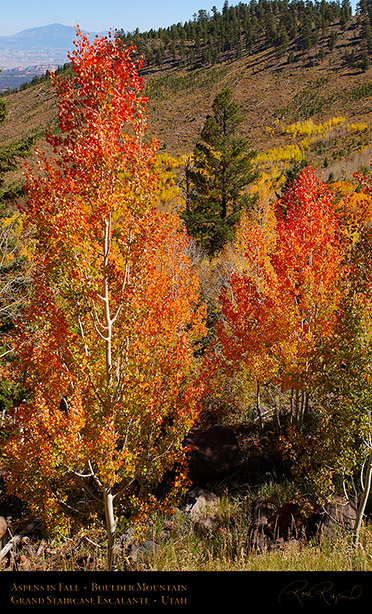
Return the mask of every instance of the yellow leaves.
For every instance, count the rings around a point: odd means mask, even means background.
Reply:
[[[305,157],[305,151],[308,150],[312,141],[311,139],[303,139],[297,144],[293,144],[281,147],[271,149],[266,153],[262,153],[257,155],[255,159],[255,163],[260,163],[294,161],[302,161]]]
[[[364,132],[368,130],[369,128],[369,126],[365,123],[360,122],[358,123],[352,124],[348,123],[347,126],[347,131],[350,132]]]
[[[336,186],[342,195],[338,208],[338,213],[340,220],[342,230],[344,237],[351,247],[355,246],[358,242],[362,233],[368,228],[372,221],[372,194],[365,191],[356,192],[353,185],[341,185],[337,184]]]
[[[100,424],[99,430],[97,429],[95,441],[90,443],[90,459],[93,464],[97,476],[100,481],[108,487],[112,488],[118,481],[118,471],[123,463],[119,450],[120,446],[118,445],[119,435],[115,423],[115,416],[111,414],[105,420],[103,424]]]
[[[302,122],[298,122],[294,124],[287,126],[285,130],[287,133],[292,134],[295,138],[298,136],[307,136],[318,135],[325,136],[335,127],[345,123],[347,118],[341,117],[334,117],[326,122],[318,124],[315,124],[311,118]]]
[[[190,162],[191,156],[184,155],[178,158],[174,158],[165,153],[157,154],[154,170],[159,179],[160,184],[159,195],[158,195],[162,208],[168,209],[170,208],[177,210],[182,209],[185,205],[185,168]]]
[[[26,240],[26,237],[24,233],[24,215],[15,212],[13,215],[0,219],[0,257],[3,262],[9,262],[19,257],[24,257],[31,261],[33,251],[33,244],[30,240]]]
[[[15,213],[13,215],[6,218],[4,218],[0,219],[0,227],[6,228],[13,224],[17,218],[19,214]]]
[[[332,139],[345,138],[352,134],[367,132],[370,127],[364,122],[354,123],[348,122],[345,117],[337,116],[330,119],[324,122],[316,123],[312,118],[285,126],[281,125],[280,133],[275,130],[278,141],[280,137],[280,146],[271,148],[267,151],[260,152],[255,158],[255,162],[259,169],[270,169],[276,164],[281,167],[281,173],[287,165],[297,162],[299,163],[306,159],[307,153],[310,149],[317,156],[323,148],[325,140],[331,141]],[[274,127],[266,127],[265,131],[268,138],[274,137]],[[347,144],[345,141],[345,147],[350,148],[350,138]],[[292,142],[286,144],[289,136]],[[320,140],[319,151],[317,144]]]

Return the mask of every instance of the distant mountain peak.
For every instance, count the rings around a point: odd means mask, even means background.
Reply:
[[[73,41],[76,36],[76,32],[74,27],[56,23],[48,25],[25,29],[11,36],[0,36],[0,67],[4,70],[16,68],[21,66],[25,67],[39,65],[52,64],[63,65],[68,59],[66,54],[74,49]],[[89,37],[94,38],[96,33],[91,32]],[[105,35],[103,31],[100,35]]]
[[[53,23],[48,25],[29,28],[23,30],[12,36],[23,37],[28,37],[45,33],[57,33],[61,32],[65,33],[69,35],[72,32],[74,32],[74,28],[71,26],[66,26],[62,24],[57,23]]]

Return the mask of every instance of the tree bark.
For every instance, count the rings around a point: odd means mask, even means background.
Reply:
[[[257,411],[259,419],[260,427],[262,430],[263,426],[263,422],[261,409],[260,398],[260,386],[259,382],[257,382],[256,395],[256,403]]]
[[[104,497],[105,519],[107,536],[108,540],[107,559],[108,571],[116,571],[115,560],[115,544],[116,524],[114,514],[114,508],[113,504],[114,498],[110,488],[105,488],[103,492],[104,492]]]
[[[0,561],[2,561],[9,551],[10,551],[19,543],[22,538],[30,533],[38,526],[39,522],[34,522],[26,526],[24,530],[12,537],[8,543],[4,547],[0,552]]]
[[[354,545],[357,546],[359,542],[360,529],[361,529],[364,513],[368,498],[370,493],[372,478],[372,448],[369,453],[367,464],[366,474],[365,479],[362,496],[359,504],[357,512],[357,516],[354,528]]]
[[[108,261],[111,244],[111,239],[110,235],[111,231],[111,217],[105,221],[103,255],[104,281],[104,293],[103,297],[104,303],[104,313],[106,336],[105,342],[106,350],[106,377],[108,390],[110,390],[112,382],[112,322],[110,312],[110,303],[108,277]]]
[[[291,390],[290,405],[290,423],[293,423],[294,417],[294,395],[293,397],[294,390],[292,386]]]

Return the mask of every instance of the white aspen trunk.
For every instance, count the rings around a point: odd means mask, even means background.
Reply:
[[[104,292],[103,296],[104,306],[104,314],[106,335],[105,336],[106,368],[106,379],[108,390],[111,388],[112,380],[112,322],[110,314],[110,303],[108,277],[108,260],[111,244],[111,216],[105,221],[104,236],[103,268],[104,278]]]
[[[103,240],[103,273],[104,277],[103,284],[104,319],[105,327],[105,346],[106,368],[106,379],[107,391],[106,400],[107,404],[111,404],[112,394],[112,327],[113,323],[110,312],[110,301],[108,271],[108,264],[111,247],[111,214],[105,222]],[[110,487],[103,487],[103,493],[105,516],[105,520],[108,543],[107,556],[108,571],[116,571],[115,560],[115,542],[116,524],[114,514],[114,496]]]
[[[298,427],[300,422],[299,409],[299,392],[297,388],[296,387],[295,394],[295,422],[297,427]]]
[[[359,536],[364,514],[365,509],[370,492],[372,479],[372,449],[371,449],[368,457],[366,473],[363,491],[361,499],[358,508],[356,521],[354,527],[354,545],[358,546],[359,540]]]
[[[291,390],[290,405],[290,423],[292,423],[294,419],[294,395],[293,397],[294,390],[292,386]]]
[[[259,419],[260,427],[262,430],[263,426],[263,420],[261,411],[260,394],[260,385],[257,381],[256,396],[256,403],[257,411]]]
[[[113,507],[114,497],[110,488],[105,488],[103,492],[104,503],[105,513],[105,519],[107,536],[108,540],[107,559],[108,571],[116,571],[115,560],[115,542],[116,524],[114,514],[114,505]]]
[[[301,394],[300,415],[299,423],[299,427],[302,428],[303,427],[305,415],[307,410],[308,400],[307,393],[304,391],[302,391]]]

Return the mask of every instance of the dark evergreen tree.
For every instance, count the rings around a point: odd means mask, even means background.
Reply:
[[[328,47],[331,52],[334,50],[338,37],[337,32],[333,31],[332,31],[329,37],[328,42]]]
[[[277,41],[278,52],[280,56],[287,52],[289,44],[289,38],[286,30],[283,26],[278,34]]]
[[[369,56],[367,51],[364,51],[363,53],[361,67],[364,72],[366,72],[370,67],[370,61]]]
[[[347,25],[351,18],[351,8],[349,0],[343,0],[342,5],[341,21],[341,25],[344,27]]]
[[[225,88],[215,99],[212,106],[213,114],[207,117],[202,131],[193,153],[193,167],[188,172],[188,180],[191,186],[189,197],[183,216],[188,232],[210,256],[218,252],[225,243],[233,239],[235,225],[240,218],[242,210],[251,207],[254,199],[247,194],[246,189],[256,176],[252,166],[253,153],[249,148],[248,141],[237,134],[242,122],[238,104],[233,100],[231,89]]]
[[[145,54],[145,66],[162,65],[163,61],[173,61],[179,65],[192,67],[209,64],[241,57],[244,51],[251,53],[274,46],[279,57],[286,53],[289,45],[301,51],[308,51],[318,44],[320,33],[324,36],[329,36],[330,29],[338,31],[341,27],[348,28],[351,17],[350,0],[325,1],[303,0],[251,0],[249,4],[240,2],[235,6],[229,6],[229,2],[225,0],[221,13],[214,5],[210,12],[200,9],[189,22],[174,24],[169,27],[142,33],[137,30],[131,34],[125,34],[122,30],[120,35],[126,45],[135,42],[139,54]],[[359,9],[360,25],[365,18],[372,26],[372,0],[360,0]],[[163,54],[156,50],[157,46],[162,48]],[[330,46],[334,45],[335,41],[331,39]]]

